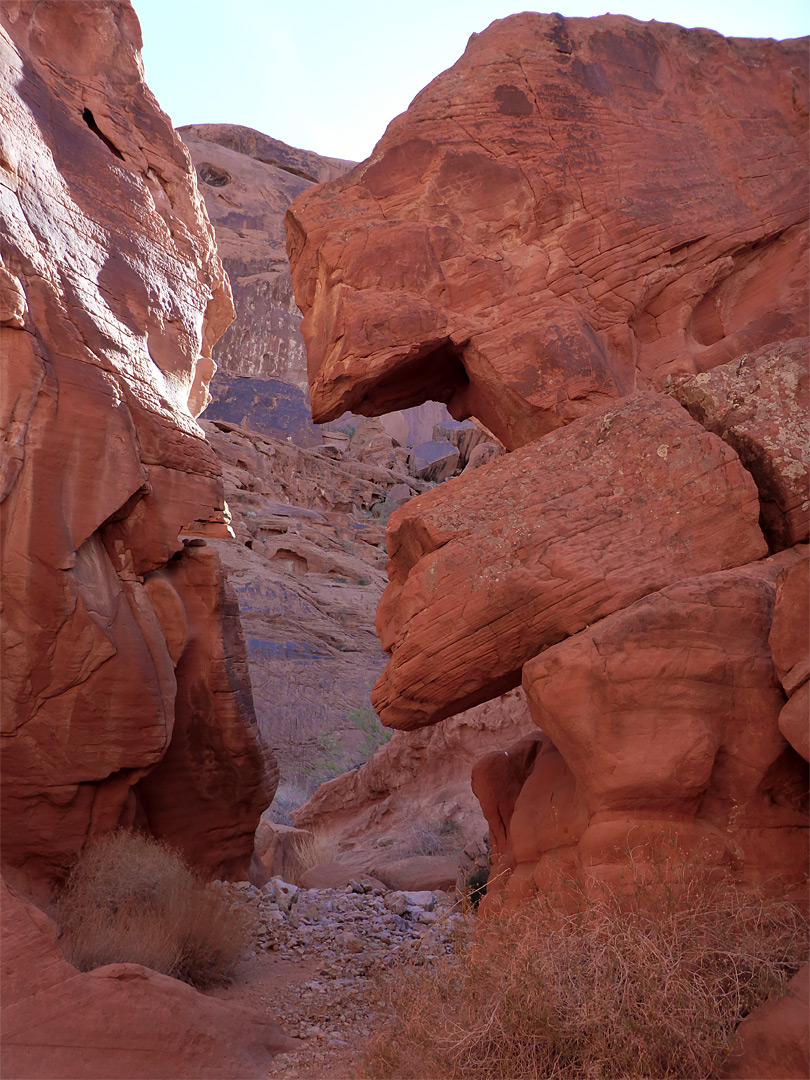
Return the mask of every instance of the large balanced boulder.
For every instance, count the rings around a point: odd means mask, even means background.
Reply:
[[[527,13],[502,20],[472,38],[459,62],[435,79],[389,127],[370,157],[345,177],[299,196],[288,211],[288,246],[309,360],[313,415],[325,421],[348,409],[372,415],[431,399],[445,402],[457,420],[473,415],[512,449],[641,387],[658,387],[671,376],[702,372],[769,343],[806,333],[807,48],[802,41],[726,39],[713,32],[612,16],[591,20]]]
[[[258,817],[272,796],[277,774],[259,746],[238,616],[218,561],[203,539],[229,535],[220,468],[195,418],[206,402],[212,346],[233,316],[231,297],[187,153],[143,81],[138,20],[129,2],[3,4],[0,13],[0,92],[4,119],[0,213],[4,448],[2,481],[3,601],[3,860],[13,880],[46,891],[61,877],[88,835],[134,823],[175,844],[205,873],[246,875]]]

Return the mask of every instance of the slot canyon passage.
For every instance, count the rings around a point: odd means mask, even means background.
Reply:
[[[392,1020],[385,983],[441,972],[475,922],[478,942],[543,897],[563,917],[644,883],[665,891],[690,877],[769,899],[806,918],[808,865],[808,667],[810,375],[808,368],[808,40],[745,39],[614,15],[583,19],[525,12],[494,22],[394,120],[365,162],[323,157],[235,123],[172,125],[144,81],[139,21],[129,0],[5,0],[0,5],[0,335],[2,362],[2,1076],[14,1079],[420,1076],[375,1070],[363,1047]],[[83,965],[66,956],[63,898],[80,854],[129,832],[178,851],[203,892],[247,916],[246,945],[229,982],[199,987],[124,954]],[[778,988],[741,1019],[711,1075],[778,1080],[808,1077],[808,967],[785,961]],[[133,863],[117,865],[147,909],[155,889]],[[469,891],[489,878],[476,914]]]

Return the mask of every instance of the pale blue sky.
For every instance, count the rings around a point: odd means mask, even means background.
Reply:
[[[197,122],[226,122],[250,126],[289,143],[327,155],[360,160],[368,155],[388,124],[431,79],[458,60],[471,33],[483,30],[491,21],[527,8],[519,2],[496,0],[226,0],[132,0],[142,23],[146,80],[176,126]],[[709,27],[729,36],[789,38],[810,34],[810,4],[805,0],[644,0],[619,0],[610,10],[640,19]],[[604,14],[608,1],[573,0],[551,9],[570,17]]]

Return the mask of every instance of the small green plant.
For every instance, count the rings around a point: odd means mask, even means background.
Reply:
[[[369,702],[360,706],[350,713],[348,718],[356,729],[363,734],[363,738],[358,748],[358,752],[362,760],[366,761],[373,755],[375,751],[389,742],[393,735],[393,730],[382,725],[373,707]]]
[[[74,865],[56,906],[61,946],[68,960],[82,971],[113,963],[138,963],[201,988],[227,981],[245,948],[249,934],[247,916],[211,888],[207,888],[175,851],[147,835],[120,830],[89,841]]]
[[[345,771],[348,766],[347,754],[342,740],[339,736],[327,733],[319,735],[317,741],[320,752],[310,766],[308,772],[320,782],[334,777]]]
[[[360,586],[366,586],[370,584],[370,579],[365,577],[359,577],[357,584]]]

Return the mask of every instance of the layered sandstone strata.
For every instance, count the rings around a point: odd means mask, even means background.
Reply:
[[[247,873],[256,821],[275,789],[275,764],[259,748],[240,626],[218,560],[202,538],[228,535],[220,467],[194,418],[206,401],[212,346],[233,316],[231,297],[187,153],[143,81],[140,29],[130,3],[22,3],[2,5],[2,143],[0,196],[3,393],[3,860],[14,879],[45,890],[60,877],[88,835],[135,823],[179,846],[201,869],[217,875]]]
[[[373,415],[431,398],[446,402],[455,417],[476,416],[513,452],[406,504],[391,517],[388,532],[389,584],[378,611],[378,632],[391,659],[372,696],[384,722],[405,730],[430,725],[522,682],[540,731],[478,763],[474,782],[489,822],[500,888],[515,896],[563,875],[616,882],[630,861],[655,859],[667,845],[748,879],[800,884],[807,871],[807,749],[791,710],[801,708],[807,672],[790,643],[800,637],[799,595],[807,532],[807,369],[806,42],[745,41],[611,16],[590,21],[524,13],[494,24],[391,125],[371,156],[349,175],[298,198],[288,213],[288,247],[308,351],[314,416],[325,420],[347,408]]]

